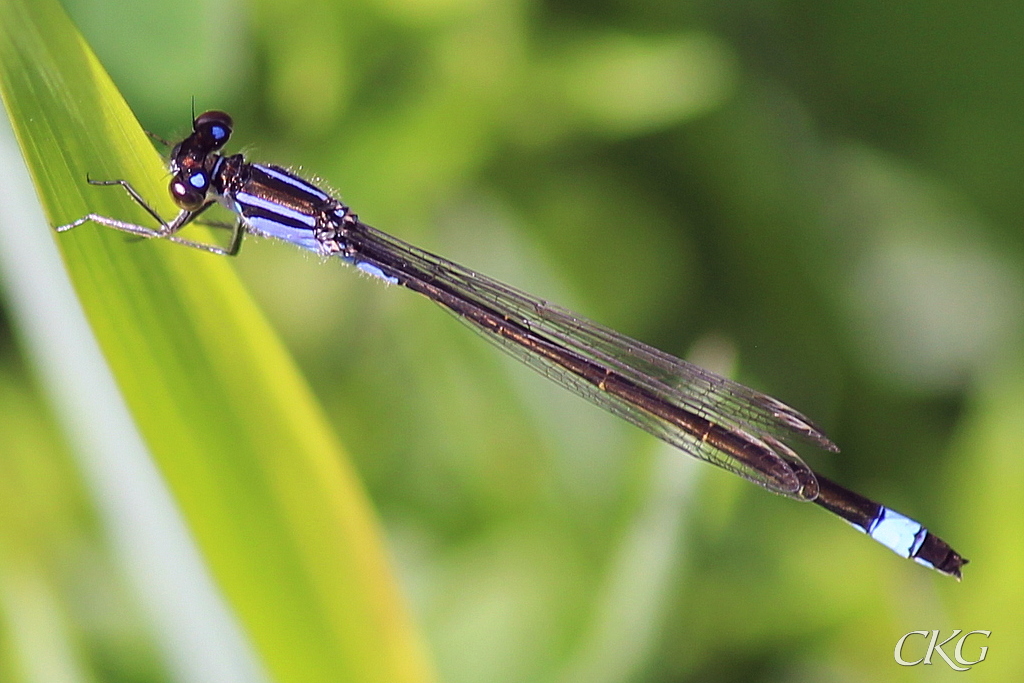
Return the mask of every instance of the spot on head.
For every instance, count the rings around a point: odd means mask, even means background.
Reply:
[[[193,187],[194,176],[188,176],[187,181],[181,178],[180,174],[169,183],[169,189],[173,198],[180,208],[192,211],[198,210],[203,204],[206,199],[206,187],[205,183],[202,187]]]

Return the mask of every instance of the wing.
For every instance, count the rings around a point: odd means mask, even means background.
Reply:
[[[625,419],[692,456],[729,470],[777,493],[802,500],[811,500],[818,494],[815,476],[786,442],[799,439],[831,451],[839,450],[808,418],[778,400],[661,351],[573,313],[435,255],[360,223],[345,236],[350,260],[365,270],[379,269],[384,279],[401,284],[432,298],[501,349],[576,394]]]

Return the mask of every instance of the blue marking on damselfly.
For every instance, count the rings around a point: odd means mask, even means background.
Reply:
[[[361,271],[384,281],[390,284],[399,284],[399,281],[397,277],[388,275],[379,267],[371,263],[355,261],[355,267]]]
[[[813,472],[792,449],[792,441],[804,441],[833,452],[839,449],[805,416],[779,401],[374,229],[361,221],[341,201],[284,168],[246,162],[242,155],[225,156],[218,152],[231,136],[232,120],[225,112],[209,111],[194,119],[192,133],[172,149],[170,190],[181,211],[172,221],[164,221],[125,180],[101,181],[92,184],[119,185],[160,224],[152,228],[92,213],[56,229],[62,233],[89,221],[139,236],[161,238],[216,254],[235,255],[246,232],[273,237],[326,256],[338,256],[365,273],[429,297],[506,352],[587,400],[629,421],[688,454],[738,474],[774,492],[801,501],[811,501],[837,515],[901,555],[960,579],[964,558],[920,524]],[[239,216],[228,248],[183,239],[178,232],[217,201]]]

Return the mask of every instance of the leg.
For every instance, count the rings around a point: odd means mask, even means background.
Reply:
[[[111,186],[120,185],[138,205],[145,209],[155,220],[163,226],[167,225],[166,221],[154,210],[132,186],[128,181],[122,179],[101,181],[92,179],[87,177],[87,182],[92,185],[99,186]],[[184,221],[181,225],[185,225]]]
[[[55,228],[57,232],[64,232],[88,222],[91,222],[144,238],[162,238],[186,246],[219,255],[232,256],[238,254],[244,230],[240,220],[234,227],[235,232],[227,249],[178,237],[174,234],[191,222],[213,204],[212,200],[195,211],[182,210],[172,221],[166,222],[126,180],[95,181],[88,178],[90,184],[101,186],[121,185],[134,201],[149,213],[160,225],[159,230],[93,213],[84,216],[72,222]]]
[[[215,246],[198,243],[169,235],[162,235],[154,231],[154,237],[163,237],[168,240],[221,255],[232,256],[237,255],[244,235],[244,228],[239,221],[232,223],[217,221],[207,221],[191,220],[189,224],[232,231],[231,240],[227,249],[221,249]],[[135,235],[130,241],[137,239],[143,239],[142,235]]]
[[[161,236],[168,240],[181,245],[205,251],[214,254],[224,256],[234,256],[238,254],[241,244],[244,231],[240,220],[236,225],[231,241],[227,249],[214,245],[188,240],[172,235]]]
[[[233,228],[231,240],[227,249],[214,245],[207,244],[181,238],[173,234],[192,221],[213,205],[212,200],[193,212],[182,210],[176,218],[170,224],[162,223],[162,228],[157,232],[157,236],[182,245],[206,251],[214,254],[226,256],[233,256],[238,254],[244,232],[244,227],[240,218],[234,225],[216,222],[212,225],[216,227],[222,227]],[[183,214],[189,214],[184,219]]]
[[[152,139],[165,147],[169,148],[173,146],[170,142],[163,138],[147,130],[146,129],[146,134]]]
[[[175,226],[181,216],[190,213],[183,210],[176,219],[169,224],[165,224],[164,229],[156,230],[139,225],[122,221],[97,214],[89,214],[69,223],[56,228],[56,232],[64,232],[88,222],[91,222],[144,238],[162,238],[181,245],[219,255],[228,256],[235,256],[239,251],[244,231],[240,222],[236,226],[230,245],[227,249],[217,246],[185,239],[179,237],[173,233],[181,226]]]

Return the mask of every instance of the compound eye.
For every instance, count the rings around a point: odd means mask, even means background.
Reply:
[[[231,135],[233,124],[231,117],[227,113],[220,111],[208,111],[196,118],[193,125],[194,131],[208,138],[213,148],[217,149],[226,143]]]
[[[171,180],[169,188],[175,202],[183,209],[190,211],[198,210],[205,203],[209,186],[209,177],[204,171],[180,172]]]

